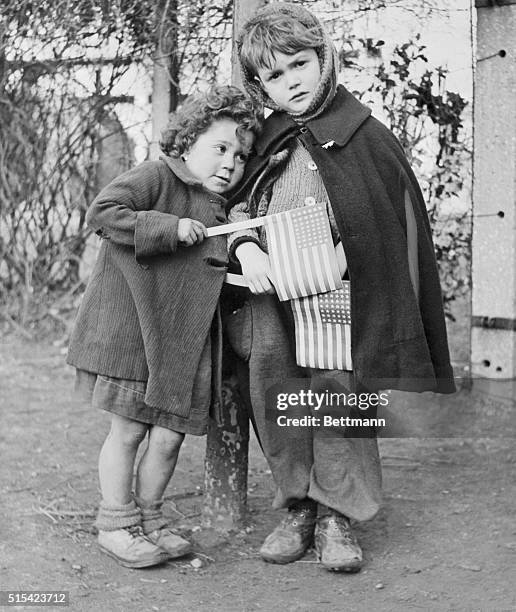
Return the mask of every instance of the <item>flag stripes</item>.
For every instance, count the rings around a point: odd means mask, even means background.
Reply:
[[[264,218],[273,281],[280,301],[331,291],[342,287],[325,204],[317,204],[290,210]]]
[[[300,366],[324,369],[352,370],[351,349],[351,322],[350,299],[350,286],[349,281],[343,281],[343,288],[322,294],[292,299],[291,304],[295,322],[296,356],[296,361]]]

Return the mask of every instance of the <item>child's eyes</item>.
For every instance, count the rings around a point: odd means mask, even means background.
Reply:
[[[278,79],[282,76],[282,72],[273,72],[267,77],[267,81],[274,81]],[[302,68],[306,66],[308,62],[308,60],[302,59],[304,60],[299,60],[295,62],[295,67],[298,68]]]
[[[222,144],[216,144],[218,145],[214,145],[215,150],[221,155],[227,154],[226,153],[228,149],[226,145]],[[244,153],[240,153],[236,155],[236,160],[239,162],[237,163],[241,163],[245,164],[248,160],[248,156]]]

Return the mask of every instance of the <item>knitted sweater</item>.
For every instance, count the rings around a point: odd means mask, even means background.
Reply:
[[[213,237],[199,245],[188,247],[178,246],[177,233],[178,219],[187,217],[197,219],[209,227],[225,223],[224,198],[206,190],[178,159],[163,158],[158,161],[144,163],[118,177],[99,194],[88,211],[87,220],[90,226],[104,238],[93,273],[83,299],[72,335],[67,362],[78,368],[113,377],[147,381],[146,403],[183,417],[188,416],[194,380],[201,354],[209,332],[227,267],[226,241],[224,237]],[[209,385],[210,375],[208,371],[205,377]]]
[[[335,244],[340,239],[338,229],[325,187],[317,167],[310,155],[297,138],[290,152],[288,160],[280,175],[274,183],[270,199],[266,196],[262,197],[258,207],[257,216],[262,216],[274,214],[317,203],[325,203]],[[265,229],[261,227],[256,230],[243,230],[230,234],[228,238],[228,250],[233,256],[233,245],[242,242],[242,237],[254,238],[267,253],[267,242]],[[250,216],[249,205],[247,199],[232,208],[227,217],[230,223],[248,220]]]

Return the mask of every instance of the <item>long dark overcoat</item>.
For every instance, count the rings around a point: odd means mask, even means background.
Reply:
[[[331,107],[320,116],[301,126],[285,113],[276,112],[267,118],[264,131],[257,144],[258,155],[248,165],[244,181],[229,205],[246,197],[259,177],[263,178],[272,155],[286,148],[293,137],[299,138],[317,165],[329,197],[345,251],[351,284],[352,338],[352,357],[356,382],[370,388],[387,388],[418,391],[430,390],[447,393],[455,390],[450,362],[440,284],[428,216],[420,188],[397,139],[383,124],[371,116],[371,111],[340,85]],[[407,230],[411,233],[415,257],[410,260]],[[259,194],[250,200],[251,216],[256,216],[255,202],[260,200]]]

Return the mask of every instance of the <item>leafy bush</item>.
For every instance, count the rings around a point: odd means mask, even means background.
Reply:
[[[469,293],[470,265],[471,216],[469,205],[470,195],[472,153],[470,139],[464,125],[464,115],[468,102],[457,93],[446,89],[447,71],[440,67],[429,69],[424,47],[418,38],[397,46],[389,60],[379,62],[374,71],[371,84],[361,95],[362,99],[380,102],[387,123],[400,141],[420,181],[424,194],[433,231],[437,259],[439,267],[446,315],[453,320],[452,307],[454,300]],[[384,42],[368,39],[358,41],[367,54],[377,57]]]

